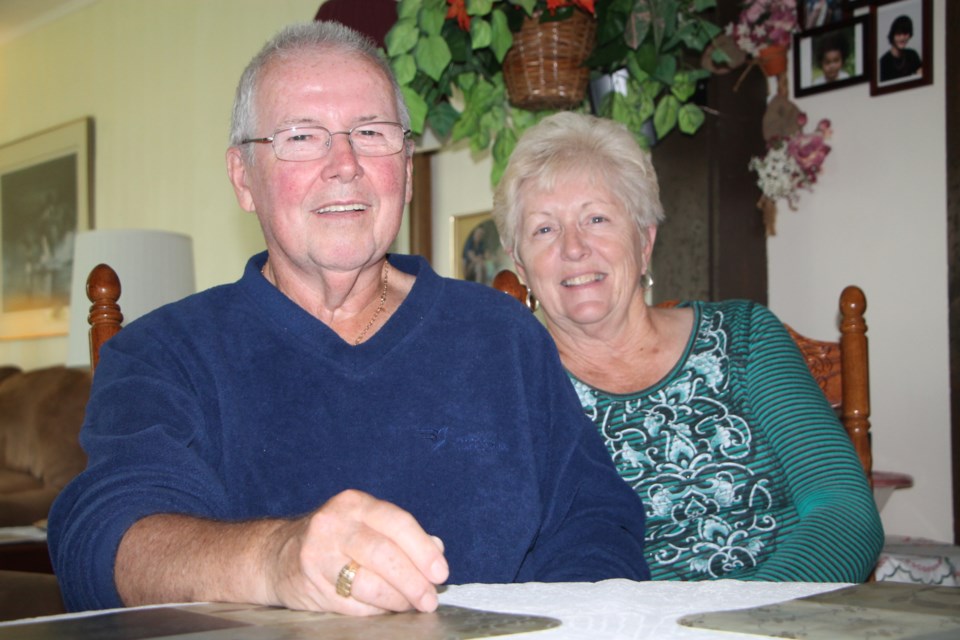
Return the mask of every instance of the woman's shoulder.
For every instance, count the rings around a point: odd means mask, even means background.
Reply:
[[[743,333],[752,334],[760,332],[765,332],[771,329],[778,332],[783,329],[783,323],[768,307],[755,301],[743,299],[729,299],[717,301],[691,301],[682,304],[692,307],[697,310],[701,325],[705,323],[724,326],[732,333]]]

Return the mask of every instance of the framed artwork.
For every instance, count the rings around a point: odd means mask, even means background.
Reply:
[[[932,0],[878,0],[877,4],[871,5],[870,18],[871,41],[870,58],[872,67],[871,80],[871,95],[878,95],[933,84]]]
[[[793,52],[794,94],[798,97],[841,88],[868,81],[869,77],[868,52],[867,42],[869,38],[866,15],[795,34],[794,35]]]
[[[512,260],[502,247],[496,227],[489,212],[484,212],[452,217],[454,272],[457,278],[491,285],[494,277],[501,270],[513,267]]]
[[[3,263],[0,278],[0,339],[16,339],[67,334],[69,325],[70,288],[72,277],[73,246],[76,233],[92,227],[93,143],[93,119],[85,118],[0,146],[0,257]]]
[[[796,0],[798,23],[801,31],[823,27],[844,20],[848,14],[849,3],[842,0]]]

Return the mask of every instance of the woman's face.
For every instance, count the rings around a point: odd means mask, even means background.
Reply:
[[[833,81],[837,79],[843,66],[843,59],[840,51],[836,50],[831,50],[824,53],[821,64],[821,67],[826,81]]]
[[[521,197],[516,261],[518,270],[542,304],[550,330],[559,329],[567,333],[608,327],[624,321],[630,305],[644,300],[639,278],[646,270],[655,234],[655,227],[647,231],[648,241],[645,249],[640,231],[631,216],[600,180],[570,174],[560,177],[550,191],[531,183]]]

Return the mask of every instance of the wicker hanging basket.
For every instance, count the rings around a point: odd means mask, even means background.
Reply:
[[[529,110],[564,109],[580,104],[584,99],[590,73],[583,64],[593,49],[596,33],[596,21],[585,13],[577,10],[567,19],[541,23],[538,16],[524,19],[521,29],[514,36],[513,45],[506,55],[503,65],[504,78],[510,102],[515,106]]]

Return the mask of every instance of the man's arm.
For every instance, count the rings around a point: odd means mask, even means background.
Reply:
[[[363,615],[412,609],[432,612],[438,605],[435,585],[445,581],[449,572],[440,540],[427,535],[410,514],[395,506],[358,491],[344,491],[307,517],[290,520],[274,519],[229,523],[170,514],[148,516],[134,524],[124,535],[117,554],[115,569],[116,586],[125,604],[129,606],[165,602],[198,601],[246,602],[300,609]],[[350,598],[338,596],[335,586],[340,569],[352,560],[359,565]]]

